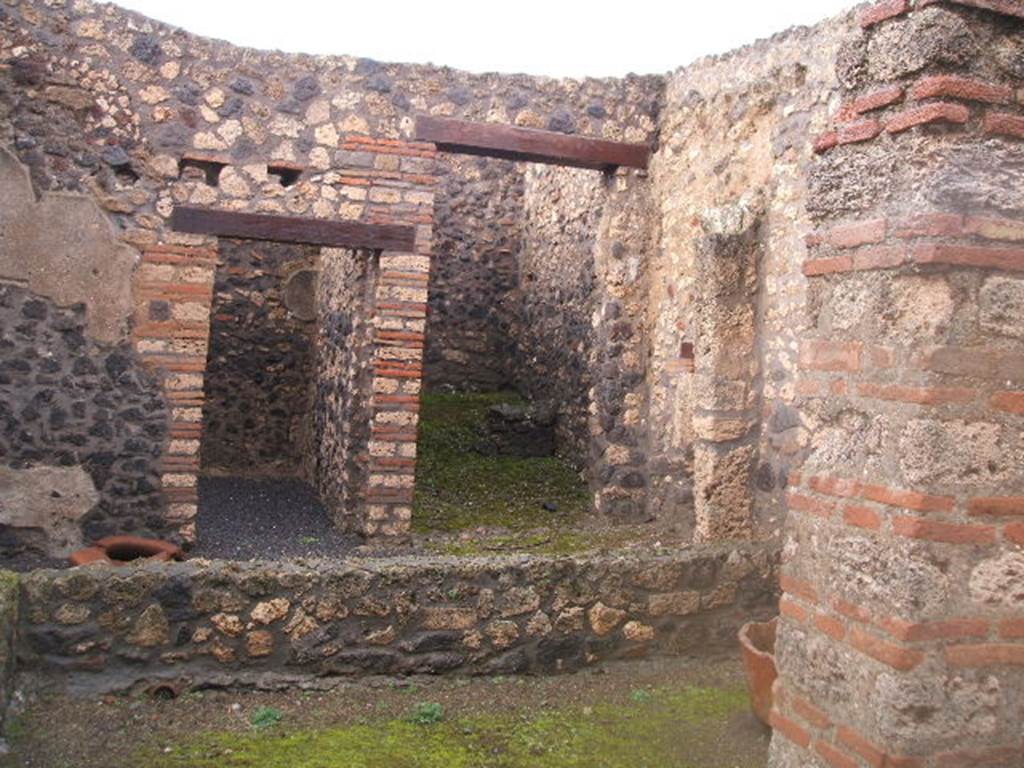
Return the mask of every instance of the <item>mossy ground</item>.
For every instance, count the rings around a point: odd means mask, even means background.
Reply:
[[[420,677],[409,679],[336,681],[337,687],[328,691],[253,691],[211,690],[186,693],[174,700],[155,700],[143,695],[30,698],[27,711],[9,717],[5,734],[13,751],[0,759],[0,765],[39,768],[185,768],[497,768],[764,768],[769,734],[749,713],[740,664],[734,660],[689,662],[675,658],[622,661],[555,677]]]
[[[487,393],[448,393],[426,392],[421,399],[417,471],[413,518],[414,529],[420,533],[432,531],[456,532],[481,527],[501,527],[517,533],[543,528],[564,529],[576,523],[588,509],[589,497],[585,483],[578,470],[561,457],[521,458],[485,455],[476,450],[483,439],[488,408],[499,403],[521,403],[519,395],[509,392]]]
[[[637,690],[627,703],[552,709],[532,716],[499,715],[473,716],[427,724],[398,719],[325,730],[288,730],[276,727],[254,734],[205,734],[169,750],[140,756],[140,764],[172,768],[183,766],[199,768],[227,766],[271,768],[513,768],[724,768],[738,765],[728,751],[716,757],[702,752],[705,742],[723,733],[731,717],[747,709],[747,697],[742,691],[691,687],[681,689]]]

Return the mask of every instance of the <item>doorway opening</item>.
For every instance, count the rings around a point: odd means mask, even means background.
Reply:
[[[316,452],[315,407],[318,377],[318,340],[320,332],[318,290],[321,256],[318,246],[247,239],[220,238],[215,278],[205,379],[200,464],[197,555],[235,559],[307,555],[344,550],[349,539],[338,531],[316,489]]]

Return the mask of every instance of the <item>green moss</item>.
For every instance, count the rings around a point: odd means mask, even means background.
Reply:
[[[736,764],[729,752],[727,728],[730,719],[748,706],[746,696],[742,691],[691,687],[680,690],[656,690],[648,697],[634,697],[626,703],[552,709],[530,716],[513,713],[468,717],[426,725],[397,720],[320,730],[306,730],[275,734],[227,733],[200,735],[166,753],[157,748],[144,751],[137,762],[162,768],[227,766],[273,768],[499,768],[722,768]]]
[[[496,404],[523,402],[516,393],[501,392],[477,394],[424,393],[421,400],[420,426],[413,520],[416,531],[456,531],[483,526],[500,526],[518,532],[545,526],[565,527],[577,521],[588,508],[588,492],[580,474],[565,460],[557,457],[519,458],[483,455],[474,449],[483,441],[488,408]],[[544,509],[545,504],[555,507],[555,512]]]

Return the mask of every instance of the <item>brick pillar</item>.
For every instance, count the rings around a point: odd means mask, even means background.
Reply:
[[[1024,53],[1024,4],[1002,0],[944,3],[898,1],[867,8],[860,39],[850,41],[837,64],[847,91],[833,131],[820,139],[808,206],[820,229],[809,239],[807,306],[812,330],[801,349],[800,405],[811,428],[809,455],[790,492],[777,658],[779,669],[770,764],[776,768],[802,766],[940,768],[1024,765],[1024,384],[1024,114],[1007,54],[1018,63]]]
[[[194,542],[197,505],[197,481],[202,422],[203,388],[210,323],[210,314],[217,256],[215,247],[160,244],[143,246],[142,261],[133,276],[134,317],[133,340],[136,351],[147,365],[161,372],[164,395],[171,409],[169,437],[160,461],[162,488],[169,522],[186,542]]]
[[[352,217],[368,223],[409,225],[416,227],[416,241],[412,253],[384,252],[379,255],[379,267],[371,310],[373,327],[369,441],[365,448],[366,471],[354,475],[367,485],[355,491],[359,506],[353,519],[355,529],[366,535],[402,535],[410,529],[416,456],[416,445],[432,234],[436,151],[433,145],[350,135],[342,140],[340,180],[338,186],[341,195],[352,200]]]

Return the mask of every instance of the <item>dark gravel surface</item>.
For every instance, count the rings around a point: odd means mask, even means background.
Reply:
[[[300,480],[259,480],[224,477],[206,477],[199,480],[199,506],[197,518],[197,543],[190,553],[191,557],[238,560],[342,556],[363,543],[359,536],[341,533],[334,528],[327,511],[312,488]]]

